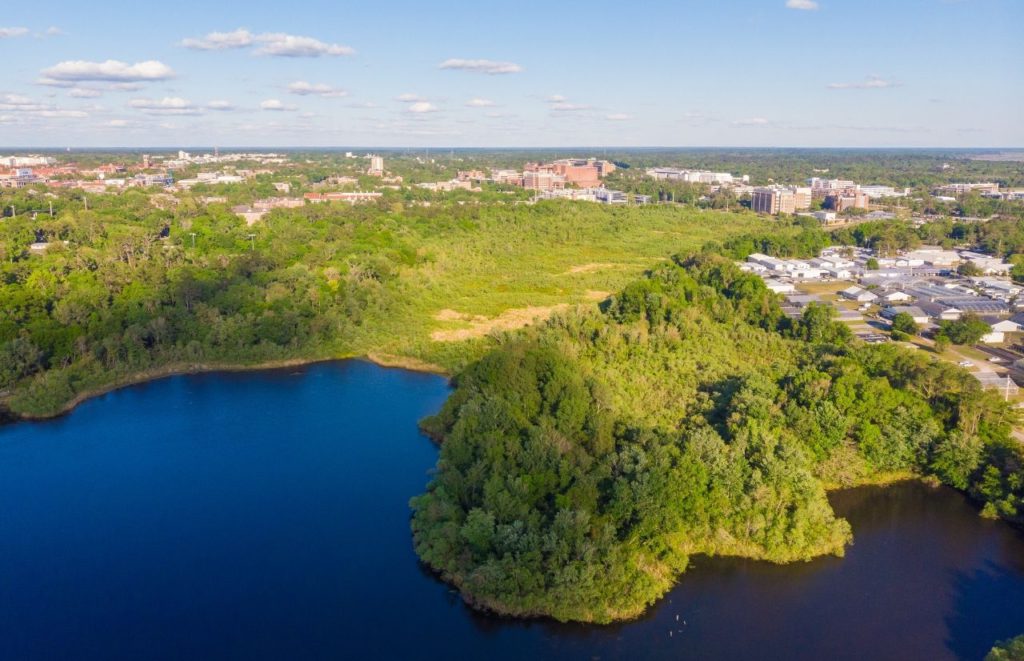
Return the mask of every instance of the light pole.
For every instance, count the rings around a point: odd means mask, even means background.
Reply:
[[[250,239],[251,243],[251,251],[254,251],[254,240],[255,234],[251,233],[247,235]]]
[[[192,242],[192,246],[194,250],[195,247],[195,240],[196,234],[195,232],[191,232],[190,234]]]

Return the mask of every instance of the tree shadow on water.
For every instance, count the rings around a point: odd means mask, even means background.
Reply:
[[[996,641],[1014,637],[1024,633],[1024,576],[1010,568],[987,560],[984,567],[969,572],[955,571],[952,579],[954,610],[946,619],[948,634],[946,645],[959,659],[982,659]]]

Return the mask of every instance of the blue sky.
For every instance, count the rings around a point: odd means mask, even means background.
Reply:
[[[388,2],[261,2],[233,3],[203,2],[141,3],[112,0],[101,4],[64,1],[7,5],[0,16],[0,146],[511,146],[1024,146],[1024,2],[1017,0],[643,0],[636,2]]]

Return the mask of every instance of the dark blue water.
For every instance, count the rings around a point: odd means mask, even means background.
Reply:
[[[451,658],[920,659],[981,658],[993,640],[1024,632],[1024,535],[1005,525],[983,521],[958,493],[911,484],[836,494],[835,508],[851,520],[857,541],[845,557],[782,567],[736,560],[699,558],[675,590],[640,621],[610,628],[515,622],[472,613],[450,590],[418,565],[410,542],[407,501],[425,486],[437,450],[415,430],[417,419],[436,410],[448,394],[441,378],[346,361],[298,370],[177,377],[127,389],[88,402],[60,420],[0,427],[0,658],[158,659],[163,658]]]

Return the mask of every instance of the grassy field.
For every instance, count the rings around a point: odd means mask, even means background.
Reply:
[[[575,204],[558,204],[545,209],[509,213],[509,217],[483,219],[478,226],[453,233],[445,232],[421,239],[420,253],[430,256],[427,263],[407,268],[402,275],[403,302],[399,313],[360,339],[365,351],[420,359],[447,369],[456,369],[485,346],[488,333],[516,328],[574,305],[594,305],[673,253],[699,249],[705,243],[764,228],[770,222],[752,215],[704,211],[681,207],[612,208]]]

